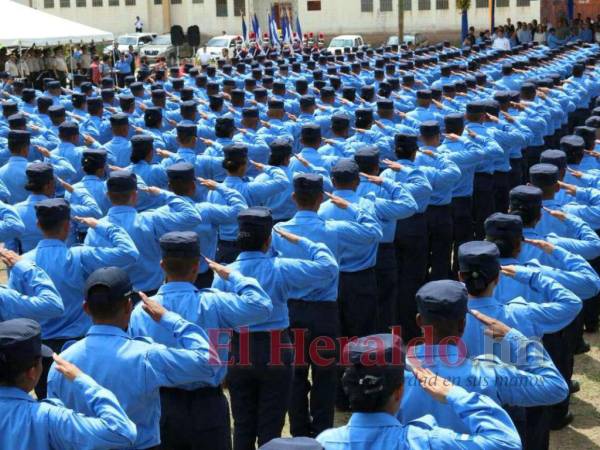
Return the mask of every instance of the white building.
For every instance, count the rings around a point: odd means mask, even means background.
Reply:
[[[267,27],[267,15],[274,5],[277,17],[282,10],[292,10],[294,17],[299,16],[303,32],[323,32],[329,38],[337,34],[355,33],[378,39],[385,35],[396,34],[398,27],[398,0],[292,0],[282,1],[260,0],[18,0],[31,7],[112,32],[116,35],[134,31],[135,16],[140,16],[144,23],[144,30],[160,33],[168,32],[171,25],[180,25],[185,29],[192,25],[198,25],[203,37],[217,35],[225,31],[229,34],[241,33],[241,15],[245,13],[247,25],[251,28],[249,16],[256,13],[264,31]],[[456,0],[402,0],[404,4],[405,32],[419,32],[432,35],[459,33],[461,25],[460,11],[456,10]],[[496,23],[504,23],[509,16],[514,22],[540,19],[541,0],[494,0],[496,4]],[[478,29],[489,28],[490,18],[488,0],[472,0],[468,23]]]

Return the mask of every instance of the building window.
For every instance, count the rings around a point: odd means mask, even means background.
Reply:
[[[529,7],[530,5],[530,0],[517,0],[516,6],[519,7]]]
[[[431,0],[418,0],[418,9],[421,10],[430,10],[431,8]]]
[[[496,7],[509,7],[509,0],[496,0]]]
[[[242,16],[246,16],[246,1],[244,0],[234,0],[234,5],[233,3],[234,11],[234,15],[238,17]]]
[[[373,12],[373,0],[361,0],[361,12]]]
[[[125,6],[136,6],[136,0],[125,0]]]
[[[162,5],[162,0],[154,0],[154,5]]]
[[[227,17],[228,15],[228,9],[227,0],[216,0],[216,16],[219,17]]]
[[[489,0],[476,0],[476,8],[488,8],[489,4]]]
[[[436,9],[439,10],[445,10],[449,9],[449,5],[448,0],[436,0]]]
[[[70,0],[60,0],[59,6],[61,7],[59,8],[70,8]]]
[[[312,0],[307,2],[307,10],[310,11],[320,11],[321,9],[321,1],[319,0]]]
[[[103,0],[92,0],[92,7],[103,7]]]
[[[393,11],[392,0],[380,0],[380,12],[391,12]]]
[[[200,4],[204,3],[204,0],[192,0],[192,3],[195,4]]]
[[[171,0],[171,4],[182,4],[182,0]]]
[[[44,7],[45,9],[49,9],[54,8],[54,0],[44,0]]]
[[[76,0],[76,7],[87,7],[87,0]]]
[[[111,7],[118,7],[119,5],[119,0],[108,0],[108,6]]]
[[[412,10],[412,0],[403,0],[404,4],[403,8],[405,10],[403,11],[408,11]]]

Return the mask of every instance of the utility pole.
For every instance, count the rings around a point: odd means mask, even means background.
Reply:
[[[404,30],[404,0],[398,0],[398,36],[400,44],[401,44],[403,40]]]

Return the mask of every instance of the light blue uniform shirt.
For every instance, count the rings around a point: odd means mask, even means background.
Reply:
[[[8,204],[15,204],[26,199],[29,194],[30,193],[24,189],[27,182],[26,169],[29,162],[25,157],[17,156],[11,156],[5,165],[0,168],[0,179],[4,184],[10,193],[8,200]]]
[[[416,155],[415,164],[424,171],[430,182],[433,189],[430,200],[430,205],[435,206],[441,206],[451,204],[454,188],[460,179],[461,175],[460,169],[450,158],[446,158],[444,154],[438,151],[438,148],[428,147],[421,147],[425,149],[435,152],[433,157],[420,152]]]
[[[67,248],[65,242],[55,239],[44,239],[38,243],[37,247],[23,256],[25,260],[36,263],[49,275],[62,298],[65,311],[64,315],[53,319],[41,321],[43,339],[73,338],[83,336],[91,324],[89,317],[83,313],[82,303],[85,281],[90,274],[100,268],[111,266],[124,267],[135,262],[139,254],[133,243],[125,231],[118,227],[110,225],[99,224],[95,229],[97,233],[103,235],[109,243],[109,247],[99,248],[92,248],[88,246],[83,246]],[[9,286],[16,282],[11,274]]]
[[[164,276],[160,267],[161,253],[159,242],[160,237],[168,232],[192,230],[201,223],[200,214],[193,205],[181,198],[172,195],[168,204],[157,209],[139,213],[131,206],[114,206],[109,209],[107,216],[99,221],[106,226],[110,224],[118,226],[126,231],[139,251],[140,258],[124,267],[130,276],[135,291],[149,291],[158,289],[164,280]],[[85,244],[91,248],[104,247],[110,245],[105,236],[92,229],[87,234]]]
[[[351,242],[345,243],[340,249],[339,258],[340,272],[356,272],[375,267],[378,245],[383,237],[383,232],[381,224],[378,219],[378,233],[373,238],[358,245]],[[342,220],[354,222],[358,222],[358,216],[356,210],[350,209],[343,209],[336,206],[329,200],[321,204],[318,214],[323,220]],[[367,197],[359,197],[356,191],[344,190],[335,190],[333,194],[340,197],[377,218],[377,215],[374,202],[375,198],[371,195]]]
[[[412,161],[406,160],[397,160],[402,166],[401,171],[395,171],[391,169],[387,169],[381,173],[381,178],[391,179],[405,187],[416,201],[418,209],[417,210],[418,213],[424,213],[430,202],[432,194],[432,188],[429,180],[424,171]]]
[[[473,193],[473,186],[475,169],[481,160],[485,155],[485,151],[481,145],[484,145],[484,141],[478,137],[472,138],[466,136],[461,137],[459,141],[453,141],[449,139],[445,139],[441,146],[438,148],[440,153],[443,153],[446,158],[454,162],[458,167],[461,173],[459,180],[454,185],[452,192],[452,197],[471,197]]]
[[[328,450],[428,450],[432,449],[447,450],[498,450],[521,449],[520,439],[508,414],[487,397],[474,393],[469,393],[461,387],[453,386],[446,398],[447,403],[457,417],[461,417],[465,428],[469,430],[469,434],[459,433],[446,428],[439,427],[432,415],[426,415],[405,425],[401,424],[395,417],[385,412],[373,413],[354,413],[346,426],[322,432],[316,439]]]
[[[168,310],[176,312],[186,320],[195,324],[206,330],[211,343],[218,352],[220,360],[225,364],[229,359],[230,330],[247,326],[267,320],[272,312],[272,304],[269,297],[254,279],[246,277],[237,272],[232,272],[227,280],[222,280],[227,292],[213,289],[197,289],[193,284],[185,282],[169,282],[161,286],[158,292],[153,298]],[[177,347],[177,341],[172,334],[149,317],[138,304],[134,310],[130,319],[129,332],[132,336],[150,336],[154,341],[169,347]],[[222,382],[225,376],[226,366],[218,378],[184,385],[178,387],[188,390],[194,390],[202,387],[217,386]]]
[[[172,312],[167,312],[162,318],[159,324],[173,336],[177,343],[177,348],[171,348],[155,343],[149,338],[131,338],[126,331],[113,326],[95,325],[90,328],[85,338],[74,343],[60,354],[61,356],[95,378],[100,383],[116,395],[127,415],[137,425],[137,440],[128,449],[144,449],[158,445],[160,441],[160,387],[172,387],[197,381],[207,381],[214,382],[222,369],[217,355],[210,346],[205,331]],[[90,407],[68,381],[52,366],[48,376],[48,396],[59,398],[66,406],[84,414],[90,414]]]
[[[0,199],[0,242],[6,242],[21,235],[24,231],[25,227],[19,215],[13,207],[4,203]]]
[[[534,289],[542,293],[545,302],[536,303],[530,302],[520,296],[503,304],[494,297],[470,298],[469,303],[469,309],[475,309],[486,315],[499,320],[509,326],[518,330],[529,339],[540,339],[546,334],[557,332],[570,324],[582,308],[582,301],[570,291],[552,279],[543,275],[536,270],[519,266],[517,270],[516,280],[529,285]],[[506,362],[506,356],[499,346],[493,346],[489,339],[484,334],[485,326],[471,315],[467,315],[466,327],[462,337],[470,357],[492,353]]]
[[[118,167],[127,167],[131,162],[130,158],[131,158],[132,149],[130,141],[127,137],[115,136],[112,139],[103,145],[107,152],[107,160],[108,164],[117,166]]]
[[[519,406],[526,407],[556,404],[565,399],[568,393],[567,384],[542,345],[529,345],[530,341],[515,329],[511,329],[501,342],[511,347],[513,354],[523,354],[513,365],[504,363],[494,356],[481,355],[471,359],[467,358],[463,347],[452,345],[420,345],[415,347],[407,363],[419,365],[467,390],[488,396],[500,406]],[[462,420],[449,405],[438,402],[424,391],[412,371],[406,370],[402,402],[397,416],[400,421],[405,424],[417,419],[425,412],[434,416],[439,426],[465,433],[469,431]]]
[[[0,321],[18,318],[28,318],[38,321],[55,318],[63,314],[64,310],[62,300],[52,281],[44,271],[29,261],[21,260],[11,268],[11,287],[0,285]]]
[[[301,259],[283,258],[276,255],[272,248],[266,253],[257,251],[241,252],[236,261],[228,266],[248,277],[254,278],[270,297],[273,304],[273,309],[269,319],[249,327],[250,332],[277,330],[282,330],[289,327],[289,317],[287,303],[289,299],[294,299],[303,293],[307,286],[323,285],[338,276],[338,266],[330,250],[324,244],[312,242],[304,237],[297,244],[309,255],[309,259]],[[222,279],[216,278],[213,283],[213,288],[225,291],[226,287]]]
[[[57,399],[49,399],[39,402],[19,388],[0,386],[0,447],[4,449],[17,450],[50,450],[54,449],[71,450],[111,449],[129,447],[134,444],[137,434],[136,425],[129,419],[113,393],[99,385],[90,377],[82,373],[71,383],[71,389],[89,413],[86,417],[78,411],[68,409]],[[24,433],[18,432],[28,430]]]

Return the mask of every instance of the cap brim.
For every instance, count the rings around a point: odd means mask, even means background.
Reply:
[[[51,348],[47,346],[42,344],[41,347],[41,356],[47,358],[52,358],[54,352]]]

